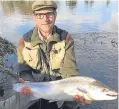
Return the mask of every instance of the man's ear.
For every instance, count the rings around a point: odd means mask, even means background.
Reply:
[[[33,13],[32,16],[33,20],[35,20],[35,15]]]
[[[36,17],[33,13],[32,16],[34,23],[36,23]]]
[[[55,19],[56,21],[57,13],[57,12],[55,12]]]
[[[55,12],[55,17],[57,17],[57,12]]]

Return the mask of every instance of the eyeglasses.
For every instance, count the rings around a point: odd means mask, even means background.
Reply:
[[[54,17],[55,13],[56,12],[50,12],[46,13],[36,13],[38,14],[34,13],[38,19],[43,19],[45,15],[47,18],[51,18]]]

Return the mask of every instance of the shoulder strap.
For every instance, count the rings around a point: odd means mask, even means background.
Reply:
[[[60,35],[60,39],[61,41],[66,39],[66,37],[68,33],[68,32],[64,30],[59,28],[56,26],[55,25],[56,32]]]
[[[68,32],[64,31],[62,31],[61,36],[61,40],[65,40],[68,34]]]

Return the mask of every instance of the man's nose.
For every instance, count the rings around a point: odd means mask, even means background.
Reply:
[[[48,22],[46,21],[49,21],[49,17],[48,19],[47,15],[44,15],[44,19],[43,17],[44,21]]]
[[[48,19],[47,15],[44,15],[43,18],[44,21],[48,21]]]

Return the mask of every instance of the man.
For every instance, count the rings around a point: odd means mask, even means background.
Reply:
[[[55,23],[56,18],[57,14],[56,9],[57,9],[57,5],[55,2],[51,1],[35,1],[32,6],[33,16],[34,21],[36,25],[35,28],[34,28],[25,34],[24,35],[19,41],[18,48],[18,56],[19,70],[19,74],[22,79],[29,81],[47,81],[56,80],[73,76],[79,75],[76,68],[76,62],[74,52],[74,42],[69,33],[64,30],[61,29],[54,25]],[[54,103],[50,103],[49,104],[47,100],[41,100],[41,108],[44,109],[48,108],[53,109],[58,109],[55,102]],[[78,102],[80,102],[83,104],[87,103],[86,104],[90,103],[90,101],[86,101],[81,97],[77,95],[73,98]],[[29,87],[24,87],[21,91],[21,93],[28,94],[33,93],[29,91]],[[66,109],[66,106],[64,106],[64,109]],[[22,80],[23,81],[21,78],[20,81]]]

